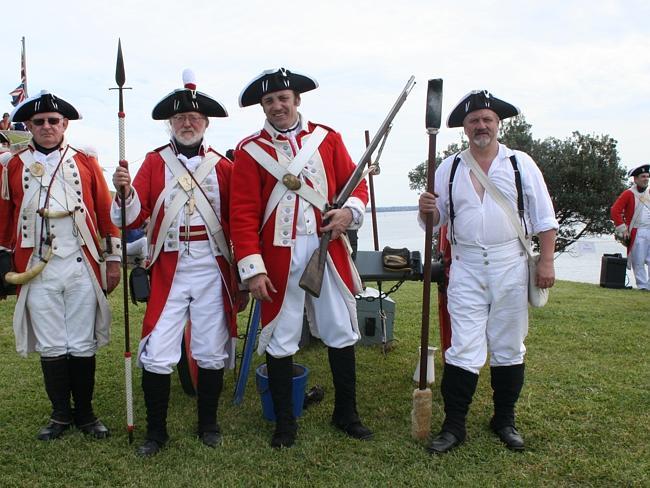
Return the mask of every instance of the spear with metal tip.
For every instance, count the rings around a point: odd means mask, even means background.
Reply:
[[[132,364],[130,346],[130,334],[128,304],[129,293],[128,284],[126,224],[126,196],[125,187],[118,189],[121,201],[121,233],[123,289],[124,326],[125,344],[125,350],[124,354],[125,366],[126,409],[128,440],[131,445],[133,441],[134,422],[133,415]],[[125,116],[123,100],[123,90],[131,88],[125,88],[125,72],[120,38],[118,41],[118,46],[116,70],[115,77],[117,88],[119,95],[118,125],[119,129],[119,165],[126,168],[128,164],[125,157]]]

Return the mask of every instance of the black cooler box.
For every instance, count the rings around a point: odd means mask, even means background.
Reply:
[[[600,286],[607,288],[625,288],[626,274],[627,259],[622,257],[620,253],[614,254],[605,254],[602,256],[601,263]]]

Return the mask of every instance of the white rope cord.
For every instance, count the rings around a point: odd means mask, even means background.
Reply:
[[[119,134],[119,160],[125,160],[125,118],[121,116],[118,120]]]
[[[131,353],[127,353],[125,356],[125,378],[126,400],[127,426],[130,431],[134,429],[133,402],[132,373]]]

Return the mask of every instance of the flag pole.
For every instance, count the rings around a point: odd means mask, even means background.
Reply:
[[[22,47],[21,50],[21,79],[23,83],[24,95],[25,99],[29,98],[28,93],[27,85],[26,62],[26,56],[25,39],[24,35],[21,40]]]

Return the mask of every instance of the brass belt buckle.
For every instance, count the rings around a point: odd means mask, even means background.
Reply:
[[[295,191],[299,189],[300,189],[302,183],[301,182],[299,178],[290,173],[286,173],[282,178],[282,183],[290,190]]]

